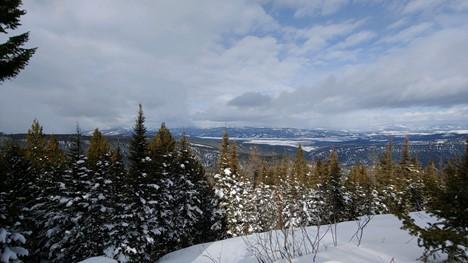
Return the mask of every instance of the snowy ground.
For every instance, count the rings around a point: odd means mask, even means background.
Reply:
[[[103,257],[94,257],[78,262],[79,263],[116,263],[118,262],[114,260],[109,258]]]
[[[420,262],[417,260],[422,254],[424,249],[417,247],[417,239],[411,236],[405,231],[400,229],[401,225],[400,221],[393,215],[380,215],[374,217],[365,229],[361,245],[358,247],[355,239],[350,240],[353,235],[356,231],[356,222],[345,222],[338,224],[338,246],[334,247],[330,231],[325,235],[320,244],[320,249],[317,255],[316,262],[339,263],[397,263]],[[240,237],[209,243],[197,245],[171,253],[160,259],[159,263],[256,263],[257,261],[249,249],[248,242],[255,243],[259,240],[259,235],[251,235],[245,238]],[[418,224],[422,225],[432,221],[428,215],[421,212],[411,214]],[[312,255],[303,255],[305,256],[295,258],[292,262],[299,263],[308,263],[312,262]],[[308,232],[311,237],[316,231],[315,227],[309,227]],[[322,226],[320,231],[324,231],[327,226]],[[275,262],[288,262],[286,260]]]

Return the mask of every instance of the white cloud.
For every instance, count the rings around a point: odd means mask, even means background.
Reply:
[[[318,15],[325,16],[333,14],[338,11],[345,6],[351,1],[348,0],[271,0],[272,4],[277,8],[288,8],[294,10],[294,16],[297,17],[315,16]]]
[[[381,17],[365,7],[379,4],[379,0],[329,1],[224,1],[206,0],[194,2],[146,0],[137,4],[124,1],[108,1],[98,2],[92,1],[67,1],[25,2],[27,13],[20,31],[31,30],[31,45],[40,47],[29,65],[16,79],[0,85],[0,131],[24,132],[35,117],[40,119],[47,131],[64,132],[72,131],[77,120],[84,129],[132,125],[137,103],[143,103],[149,126],[155,127],[163,120],[171,126],[230,124],[246,125],[311,127],[316,126],[373,126],[388,122],[409,122],[417,119],[419,123],[431,123],[430,114],[436,114],[436,122],[467,120],[468,82],[465,72],[468,67],[468,34],[464,27],[468,19],[463,2],[451,1],[447,8],[440,5],[412,7],[405,14],[393,12],[405,3],[381,2],[385,15]],[[355,5],[346,13],[344,7]],[[432,16],[425,10],[435,10]],[[17,105],[29,105],[21,109]]]

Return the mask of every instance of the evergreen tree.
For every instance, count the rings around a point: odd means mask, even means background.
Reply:
[[[29,32],[18,35],[9,37],[5,43],[0,44],[0,83],[8,79],[13,78],[27,65],[29,60],[35,52],[37,48],[30,48],[28,49],[23,47],[29,38]],[[3,0],[0,4],[0,33],[7,34],[7,30],[14,30],[21,25],[19,18],[27,12],[24,10],[20,9],[22,2],[21,0]]]
[[[413,235],[418,237],[418,244],[426,249],[422,257],[425,260],[432,256],[436,256],[439,251],[446,253],[448,256],[447,262],[464,262],[468,261],[468,257],[466,253],[466,247],[468,247],[468,216],[466,212],[468,208],[468,177],[468,141],[465,145],[465,153],[463,158],[450,161],[445,170],[446,178],[444,184],[430,186],[432,195],[427,205],[426,211],[438,220],[434,223],[428,225],[430,226],[421,226],[417,225],[406,210],[398,214],[403,223],[403,227],[408,230]]]
[[[149,180],[148,176],[151,159],[148,155],[148,145],[146,139],[146,129],[144,125],[144,118],[142,107],[140,103],[138,113],[129,147],[129,154],[128,158],[129,164],[129,180],[131,192],[127,207],[128,211],[133,211],[126,225],[127,237],[125,240],[129,242],[127,247],[125,242],[122,245],[125,250],[119,251],[125,255],[119,255],[122,257],[128,257],[131,262],[137,262],[148,261],[152,259],[153,250],[156,246],[154,236],[159,235],[161,231],[157,227],[156,223],[158,219],[156,215],[156,211],[147,205],[152,201],[147,196],[148,193],[147,188]],[[155,184],[149,184],[154,188],[153,191],[160,187]]]
[[[37,256],[39,247],[37,237],[40,230],[39,222],[37,221],[39,209],[43,204],[44,190],[46,186],[48,167],[46,148],[46,142],[42,127],[36,119],[33,122],[31,127],[28,131],[26,139],[25,158],[29,161],[30,167],[28,170],[27,177],[23,177],[23,182],[16,190],[18,199],[22,200],[21,205],[23,221],[25,228],[31,231],[30,246],[30,255],[29,260],[33,261],[38,260]]]
[[[346,219],[346,203],[344,197],[344,193],[342,177],[341,169],[338,161],[338,157],[337,153],[334,149],[330,155],[328,163],[328,172],[326,182],[326,197],[327,203],[330,207],[329,222],[335,224],[340,221]]]
[[[142,107],[140,103],[138,113],[129,147],[129,154],[128,158],[129,164],[129,174],[133,184],[135,184],[141,179],[147,176],[147,169],[149,158],[147,154],[147,149],[148,145],[146,139],[146,129],[144,125],[145,118],[143,114]]]
[[[177,182],[175,206],[176,215],[174,219],[175,229],[172,231],[178,231],[178,247],[184,247],[203,242],[213,241],[215,236],[211,229],[212,222],[211,221],[214,208],[211,201],[215,195],[209,187],[205,172],[203,167],[192,152],[187,138],[184,134],[179,142],[177,152],[177,164],[176,166]]]
[[[220,155],[219,159],[218,172],[214,177],[214,186],[216,195],[218,199],[215,205],[215,223],[213,226],[213,230],[220,233],[221,238],[233,236],[236,236],[243,233],[244,229],[242,218],[243,217],[241,208],[243,200],[243,189],[239,174],[233,172],[233,170],[238,170],[238,164],[236,150],[231,149],[227,131],[225,131],[220,148]]]
[[[106,140],[96,128],[93,134],[90,145],[88,149],[88,156],[93,159],[87,159],[87,164],[92,166],[92,170],[90,170],[86,185],[82,191],[84,207],[86,208],[82,217],[83,225],[80,226],[80,233],[75,245],[74,254],[91,256],[96,255],[102,255],[110,239],[109,232],[113,226],[112,215],[115,213],[113,199],[113,179],[110,172],[111,160],[111,154]]]
[[[56,185],[57,189],[50,194],[55,194],[50,197],[55,203],[49,204],[49,208],[44,220],[44,229],[45,233],[44,237],[43,246],[44,251],[48,254],[47,257],[51,262],[78,261],[91,256],[91,250],[86,242],[82,242],[89,236],[84,236],[86,224],[85,221],[90,203],[88,199],[89,195],[89,190],[92,185],[92,176],[91,172],[86,166],[86,159],[82,152],[81,139],[81,133],[78,126],[77,131],[68,153],[68,167],[60,177]]]
[[[169,130],[163,122],[160,128],[153,139],[149,145],[149,152],[151,160],[151,169],[152,175],[156,179],[160,179],[165,178],[165,175],[170,171],[173,159],[173,155],[175,150],[176,142]]]
[[[151,158],[149,176],[141,185],[142,193],[141,197],[146,201],[147,211],[146,209],[147,225],[150,233],[155,241],[152,250],[152,257],[157,258],[170,251],[175,246],[180,238],[178,229],[176,229],[173,220],[176,214],[177,200],[180,194],[177,190],[180,181],[175,172],[175,164],[176,159],[175,152],[175,147],[176,143],[171,133],[163,122],[160,128],[151,142],[149,146],[149,153]]]
[[[111,216],[111,220],[112,224],[109,227],[109,240],[105,244],[105,254],[121,262],[129,262],[133,258],[134,258],[137,251],[130,242],[131,242],[132,236],[138,234],[137,227],[134,223],[134,213],[133,209],[136,208],[133,187],[129,184],[128,175],[124,166],[123,157],[120,145],[118,145],[116,149],[111,151],[111,163],[109,169],[109,175],[112,181],[112,188],[111,203],[113,204],[114,212]]]
[[[0,260],[6,262],[19,260],[29,255],[28,247],[30,247],[30,242],[26,243],[25,234],[30,231],[24,223],[23,197],[18,190],[21,186],[28,178],[27,174],[30,166],[29,162],[25,159],[23,151],[15,143],[7,143],[0,153],[0,238]]]

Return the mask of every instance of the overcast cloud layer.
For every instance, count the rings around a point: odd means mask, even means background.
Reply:
[[[139,102],[143,104],[149,127],[156,127],[163,120],[171,127],[198,126],[256,126],[347,129],[366,130],[403,123],[413,128],[450,124],[466,125],[468,119],[468,0],[450,0],[381,1],[377,0],[274,0],[130,1],[71,1],[25,1],[24,6],[28,13],[22,18],[23,25],[18,32],[31,30],[30,46],[38,46],[38,51],[27,68],[16,79],[0,84],[0,132],[25,132],[35,117],[39,119],[47,132],[71,132],[78,121],[83,129],[132,126]]]

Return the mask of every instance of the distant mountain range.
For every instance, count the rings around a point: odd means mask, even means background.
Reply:
[[[360,132],[344,130],[309,129],[279,128],[259,128],[253,127],[227,128],[230,138],[236,142],[240,159],[246,160],[251,149],[255,147],[259,155],[272,160],[287,156],[293,157],[298,147],[301,146],[307,159],[326,158],[332,149],[337,150],[341,163],[347,166],[359,162],[368,164],[374,162],[384,150],[387,143],[393,141],[393,153],[395,160],[399,159],[403,137],[408,136],[410,143],[410,150],[424,165],[431,159],[438,164],[452,157],[463,153],[468,133],[468,128],[451,126],[447,127],[439,127],[423,130],[409,130],[405,127],[399,126],[368,132]],[[216,165],[219,146],[225,128],[221,127],[215,128],[190,128],[175,128],[170,130],[177,137],[185,133],[189,137],[193,149],[206,166],[212,168]],[[128,147],[132,130],[127,128],[101,130],[113,146],[119,144],[125,155],[128,155]],[[9,138],[25,143],[26,134],[0,134],[0,144]],[[72,134],[60,134],[56,136],[63,148],[67,148],[73,138]],[[85,148],[89,145],[89,137],[93,131],[84,132],[83,144]],[[149,139],[155,134],[156,130],[148,130]]]
[[[468,134],[468,128],[451,126],[445,127],[438,127],[427,129],[410,130],[404,126],[395,126],[385,129],[380,129],[376,131],[362,132],[346,130],[330,130],[317,128],[313,129],[281,128],[236,127],[232,128],[217,127],[215,128],[198,128],[194,127],[184,128],[174,128],[170,129],[175,136],[179,136],[185,134],[190,137],[209,138],[221,138],[226,128],[230,137],[239,139],[248,138],[263,138],[288,139],[311,138],[325,138],[336,137],[352,139],[377,137],[380,136],[395,136],[397,137],[406,136],[448,134],[455,134],[459,135]],[[100,131],[107,136],[131,136],[132,132],[132,128],[115,128],[113,129],[107,129]],[[154,135],[157,130],[149,129],[148,135]],[[86,135],[91,135],[93,130],[83,133]]]

